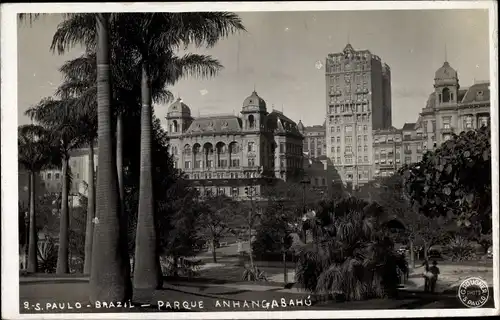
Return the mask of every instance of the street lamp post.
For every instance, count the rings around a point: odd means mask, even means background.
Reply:
[[[252,245],[252,234],[253,220],[255,216],[254,200],[254,196],[256,196],[256,191],[254,186],[253,181],[249,187],[245,187],[245,192],[247,196],[250,201],[251,208],[249,212],[248,218],[249,236],[249,252],[250,266],[253,270],[254,266],[253,260]]]

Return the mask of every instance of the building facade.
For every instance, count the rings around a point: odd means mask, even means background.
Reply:
[[[255,91],[244,100],[241,111],[241,116],[229,115],[218,115],[195,118],[191,116],[190,108],[179,99],[169,107],[166,119],[166,124],[170,146],[176,168],[183,171],[185,175],[202,194],[223,194],[236,198],[246,197],[246,191],[250,186],[257,195],[263,193],[263,189],[270,179],[292,180],[301,178],[303,170],[303,137],[298,128],[296,123],[277,110],[267,111],[266,103]]]
[[[403,145],[402,136],[402,131],[392,127],[388,129],[373,130],[373,154],[374,158],[373,165],[373,177],[383,177],[391,175],[399,169],[402,165],[402,149]]]
[[[356,51],[348,43],[342,52],[328,55],[326,62],[326,155],[330,158],[341,175],[342,179],[356,187],[367,182],[373,178],[373,130],[387,129],[391,127],[392,110],[391,99],[391,75],[389,66],[382,62],[380,58],[367,50]]]
[[[471,130],[490,125],[490,83],[485,81],[477,82],[468,87],[460,87],[458,75],[457,71],[450,66],[449,62],[445,61],[441,67],[435,72],[434,83],[434,91],[430,94],[425,107],[421,112],[417,127],[422,129],[423,135],[426,136],[425,143],[426,147],[430,149],[437,147],[452,137],[453,133],[458,134],[463,131]]]
[[[326,150],[327,146],[326,141],[326,122],[322,125],[304,126],[300,120],[297,127],[301,133],[304,137],[303,148],[304,153],[309,157],[314,158],[318,158],[322,156],[326,156]]]

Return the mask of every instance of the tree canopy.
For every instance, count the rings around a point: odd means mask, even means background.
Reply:
[[[427,216],[455,216],[458,224],[467,227],[478,228],[479,233],[488,233],[491,229],[492,200],[491,195],[491,136],[489,127],[464,132],[454,136],[434,151],[430,151],[425,154],[421,162],[403,167],[400,171],[404,178],[404,185],[412,204],[423,214]]]

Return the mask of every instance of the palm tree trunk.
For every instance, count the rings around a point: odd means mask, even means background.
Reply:
[[[35,203],[35,173],[30,171],[29,175],[30,179],[29,184],[30,192],[30,196],[29,230],[29,240],[27,244],[28,248],[27,271],[31,273],[34,273],[38,271],[37,258],[37,231],[36,226]]]
[[[61,199],[60,222],[59,245],[58,253],[58,257],[56,270],[56,274],[65,274],[69,273],[69,267],[68,263],[69,255],[69,219],[68,200],[69,190],[68,181],[69,183],[68,174],[68,170],[69,158],[66,154],[63,158],[62,169],[62,188]]]
[[[133,283],[135,288],[148,289],[156,289],[161,286],[160,279],[160,268],[158,255],[154,213],[154,199],[153,194],[152,165],[152,112],[150,82],[150,77],[147,63],[145,60],[142,65],[142,72],[141,95],[142,99],[141,122],[140,178],[139,193],[138,216],[136,236],[135,261]]]
[[[124,211],[124,196],[123,173],[123,133],[124,135],[123,128],[123,115],[120,113],[118,113],[117,118],[117,124],[116,151],[117,174],[119,188],[120,206],[121,210]]]
[[[131,298],[131,286],[129,269],[127,266],[129,262],[127,251],[123,249],[127,244],[127,239],[123,237],[123,229],[124,225],[120,216],[119,195],[117,179],[116,160],[113,149],[111,107],[111,99],[109,43],[109,14],[103,13],[96,14],[97,48],[96,54],[97,62],[98,143],[98,155],[99,163],[97,175],[96,206],[96,215],[99,219],[95,225],[89,289],[91,302],[106,301],[124,302]]]
[[[88,172],[89,170],[88,191],[87,216],[86,223],[85,248],[85,255],[84,268],[83,270],[84,274],[90,274],[91,266],[92,249],[93,237],[93,231],[94,227],[93,220],[95,217],[95,195],[94,172],[94,151],[93,142],[90,142],[89,147],[89,163]]]

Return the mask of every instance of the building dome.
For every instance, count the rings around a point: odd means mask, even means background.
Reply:
[[[258,111],[266,111],[266,104],[264,100],[260,97],[258,95],[256,91],[252,91],[254,92],[248,97],[244,100],[243,105],[243,111],[253,112]]]
[[[178,98],[174,103],[169,106],[168,111],[168,116],[180,116],[178,117],[187,116],[191,116],[191,112],[189,107],[185,104],[182,102],[181,98]]]
[[[442,67],[441,67],[437,70],[435,74],[435,78],[436,80],[449,79],[457,79],[457,71],[451,67],[449,63],[446,61],[445,61]]]

